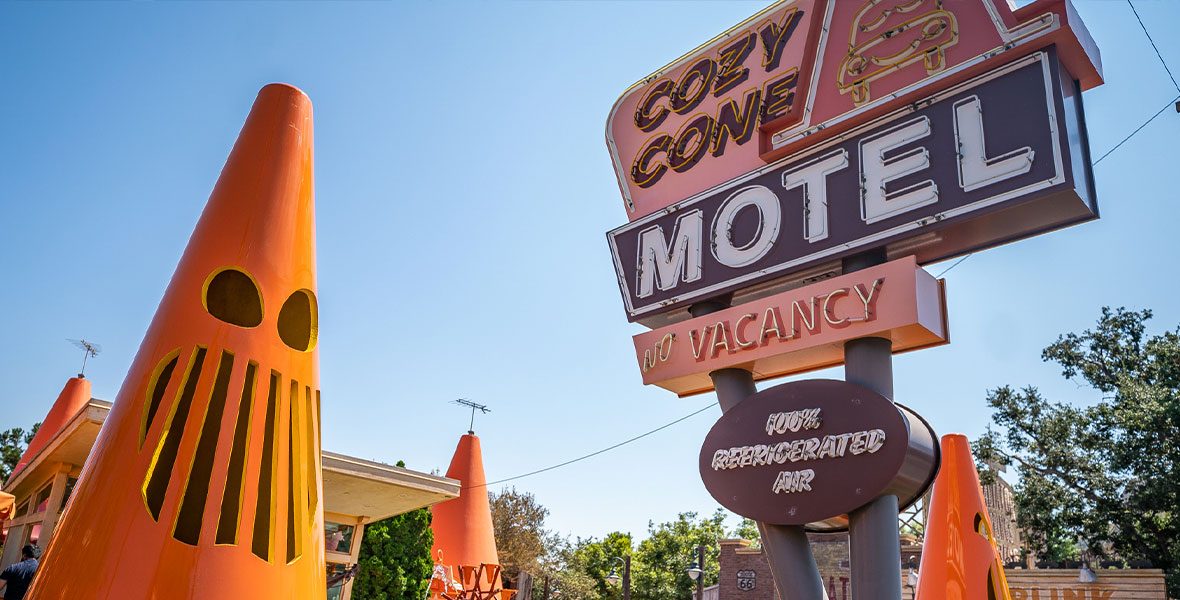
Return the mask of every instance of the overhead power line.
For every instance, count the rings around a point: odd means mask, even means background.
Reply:
[[[578,462],[623,446],[648,436],[679,423],[716,406],[718,402],[714,402],[706,406],[666,424],[634,437],[624,441],[591,453],[548,467],[511,477],[486,483],[481,486],[469,486],[462,489],[470,489],[480,487],[486,487],[527,477],[549,471]]]
[[[1127,0],[1128,4],[1136,17],[1149,42],[1155,51],[1160,61],[1177,91],[1180,92],[1180,86],[1170,70],[1166,62],[1163,58],[1159,50],[1135,8],[1131,0]]]
[[[936,279],[940,278],[948,272],[973,255],[974,253],[967,254],[935,276]]]
[[[1095,167],[1104,159],[1128,141],[1135,135],[1153,121],[1161,114],[1180,100],[1180,95],[1166,103],[1157,113],[1156,113],[1133,131],[1117,144],[1092,163]]]

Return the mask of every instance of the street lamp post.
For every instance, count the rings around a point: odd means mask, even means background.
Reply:
[[[631,558],[629,555],[622,558],[617,557],[613,557],[612,561],[617,561],[622,563],[624,567],[622,580],[623,592],[623,600],[630,600],[630,570]],[[606,579],[612,585],[618,582],[619,578],[612,562],[611,572]]]
[[[705,548],[703,545],[696,548],[696,556],[690,568],[685,571],[694,582],[695,580],[697,588],[694,597],[698,600],[703,600],[704,582],[703,571],[705,555]]]

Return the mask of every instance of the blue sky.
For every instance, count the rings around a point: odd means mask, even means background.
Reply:
[[[65,339],[86,337],[105,348],[86,368],[96,396],[112,401],[258,88],[275,80],[300,86],[314,101],[324,448],[428,471],[444,471],[469,415],[447,401],[464,396],[492,407],[476,419],[489,479],[504,479],[598,450],[708,406],[712,396],[683,399],[641,384],[629,337],[643,329],[626,321],[603,233],[626,221],[602,134],[613,101],[628,85],[765,6],[757,2],[662,2],[309,3],[0,3],[0,246],[2,334],[0,338],[1,428],[38,422],[82,357]],[[980,433],[989,421],[985,391],[1003,384],[1036,385],[1051,399],[1085,404],[1097,398],[1038,357],[1059,334],[1092,326],[1103,305],[1155,309],[1154,333],[1180,324],[1174,249],[1180,210],[1175,184],[1180,116],[1170,108],[1096,168],[1101,220],[977,254],[947,274],[952,344],[899,356],[895,362],[896,398],[925,415],[939,432]],[[549,526],[582,537],[621,529],[643,537],[649,520],[670,520],[680,511],[717,509],[695,470],[700,443],[720,411],[714,408],[635,443],[566,467],[513,482],[550,509]],[[1093,155],[1099,157],[1178,94],[1125,2],[1078,2],[1078,10],[1101,48],[1107,84],[1084,95]],[[1180,71],[1179,3],[1135,3],[1173,72]],[[816,375],[841,378],[837,368]]]

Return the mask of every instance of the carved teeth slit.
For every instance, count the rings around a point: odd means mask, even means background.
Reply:
[[[148,468],[142,489],[144,501],[153,519],[158,520],[166,494],[192,401],[201,372],[206,352],[205,347],[197,346],[193,354],[181,384],[181,391],[164,424],[162,433]]]
[[[227,399],[230,379],[234,362],[234,355],[223,349],[200,429],[200,434],[184,490],[173,533],[173,537],[181,542],[196,546],[199,541],[204,511],[208,497],[212,470],[216,454],[222,419]]]

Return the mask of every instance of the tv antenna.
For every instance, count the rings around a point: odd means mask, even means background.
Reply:
[[[79,340],[75,339],[68,339],[71,343],[80,349],[84,349],[84,359],[81,372],[77,376],[84,379],[84,371],[88,358],[92,357],[96,357],[98,353],[102,350],[101,346],[95,343],[89,342],[84,339]]]
[[[463,398],[459,398],[451,402],[455,404],[470,407],[472,410],[468,433],[474,435],[473,426],[475,411],[478,410],[485,414],[491,411],[487,406],[473,402]]]

